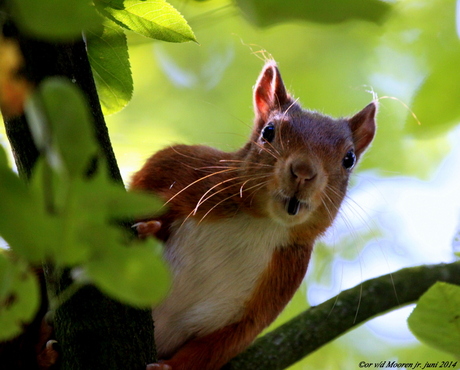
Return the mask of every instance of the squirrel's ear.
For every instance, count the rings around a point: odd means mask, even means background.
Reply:
[[[268,61],[263,68],[254,89],[254,107],[256,118],[265,121],[267,120],[270,112],[275,109],[279,109],[287,104],[290,104],[291,98],[287,92],[276,64],[274,61]]]
[[[355,152],[357,156],[363,153],[372,141],[375,134],[376,128],[376,123],[375,118],[377,111],[378,106],[376,101],[373,101],[362,110],[356,114],[352,117],[348,119],[349,126],[351,130],[353,135],[353,139],[355,146]]]

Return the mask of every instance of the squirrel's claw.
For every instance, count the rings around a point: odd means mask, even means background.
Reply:
[[[146,370],[172,370],[172,368],[171,366],[164,363],[151,363],[153,364],[149,364],[146,366]]]
[[[154,237],[161,228],[162,225],[160,221],[154,220],[150,220],[152,221],[141,222],[135,223],[132,227],[136,229],[139,237],[143,239],[152,236]]]
[[[49,368],[56,363],[59,357],[59,353],[56,349],[57,340],[48,340],[46,343],[45,347],[39,354],[37,360],[39,367],[39,369],[47,369]]]

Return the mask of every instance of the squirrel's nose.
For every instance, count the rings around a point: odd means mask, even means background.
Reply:
[[[303,160],[299,159],[292,161],[290,168],[291,174],[294,180],[303,183],[309,182],[315,179],[317,175],[317,172],[313,165]]]

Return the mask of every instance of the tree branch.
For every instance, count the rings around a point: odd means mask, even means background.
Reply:
[[[449,264],[442,264],[412,267],[403,269],[396,272],[366,281],[356,287],[343,291],[338,295],[319,305],[309,309],[273,331],[260,338],[247,350],[228,363],[224,368],[225,370],[248,369],[284,369],[305,357],[329,342],[364,322],[374,317],[416,301],[437,281],[447,282],[460,285],[460,261]]]

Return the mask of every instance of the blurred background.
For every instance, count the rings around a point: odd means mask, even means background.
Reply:
[[[338,218],[326,236],[317,244],[305,282],[293,300],[274,325],[278,325],[312,305],[316,305],[365,280],[409,266],[453,261],[460,216],[460,128],[460,0],[370,0],[359,9],[351,8],[356,1],[326,1],[312,10],[294,0],[239,0],[171,1],[185,17],[195,33],[199,43],[173,44],[151,41],[134,34],[129,34],[130,58],[134,82],[134,98],[124,110],[106,118],[113,144],[126,183],[152,153],[168,145],[179,143],[200,143],[231,151],[241,147],[249,135],[253,119],[252,90],[265,58],[273,58],[277,61],[286,86],[304,107],[334,116],[349,116],[360,110],[377,95],[380,99],[377,137],[353,176],[351,190]],[[413,307],[409,306],[377,318],[348,333],[295,365],[290,369],[355,369],[360,361],[375,362],[394,360],[398,362],[450,361],[454,359],[417,341],[407,327],[406,320]],[[342,17],[348,10],[354,19]],[[0,141],[7,142],[3,133]]]

